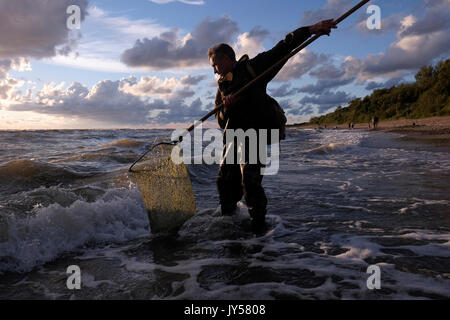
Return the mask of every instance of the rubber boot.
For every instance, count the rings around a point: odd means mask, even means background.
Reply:
[[[249,209],[250,217],[251,215],[252,221],[251,219],[252,232],[257,235],[263,235],[268,230],[267,225],[265,219],[266,214],[266,210],[263,210]]]
[[[231,216],[235,214],[237,209],[237,205],[235,204],[231,204],[233,205],[221,205],[221,210],[222,216]]]

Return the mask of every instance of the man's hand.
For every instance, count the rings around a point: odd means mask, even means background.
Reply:
[[[336,22],[335,24],[334,19],[328,19],[330,20],[325,20],[321,21],[316,24],[309,27],[309,30],[311,34],[327,35],[329,36],[331,32],[331,29],[336,29],[337,27]]]
[[[236,99],[235,98],[231,93],[230,95],[223,97],[222,101],[226,109],[230,109],[232,108],[234,104]]]

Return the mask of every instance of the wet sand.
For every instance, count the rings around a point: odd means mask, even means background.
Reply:
[[[372,127],[369,129],[369,123],[358,123],[354,125],[354,130],[372,130],[405,134],[412,137],[417,137],[423,139],[446,139],[450,140],[450,116],[445,116],[441,117],[436,117],[417,119],[407,119],[387,121],[383,121],[379,123],[376,129]],[[335,129],[335,128],[342,129],[349,129],[348,123],[343,125],[323,125],[321,126],[313,125],[301,126],[305,129],[312,128]]]

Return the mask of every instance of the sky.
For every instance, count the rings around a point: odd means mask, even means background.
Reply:
[[[147,128],[184,128],[212,110],[217,89],[217,82],[207,56],[207,49],[219,43],[228,43],[235,49],[238,58],[247,53],[251,58],[275,45],[293,30],[325,19],[336,18],[357,4],[358,0],[317,0],[313,1],[283,0],[243,0],[239,1],[197,0],[0,0],[0,130]],[[414,74],[422,67],[450,57],[450,0],[372,0],[333,31],[330,37],[324,36],[293,57],[268,87],[268,93],[277,99],[286,112],[289,123],[306,122],[312,117],[331,112],[338,106],[346,106],[353,99],[366,96],[374,90],[414,81]],[[372,21],[373,11],[367,11],[369,5],[376,5],[380,10],[381,23],[379,29],[368,29],[367,20]],[[66,10],[72,5],[79,6],[80,28],[69,28],[74,12]]]

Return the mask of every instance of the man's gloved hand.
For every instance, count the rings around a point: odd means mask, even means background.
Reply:
[[[230,95],[223,97],[222,101],[224,105],[225,108],[229,110],[230,109],[232,108],[236,101],[234,95],[230,94]]]
[[[328,19],[330,20],[324,20],[317,23],[316,24],[309,27],[309,30],[311,34],[316,34],[325,35],[325,34],[329,36],[331,32],[331,29],[337,29],[337,26],[333,19]]]

